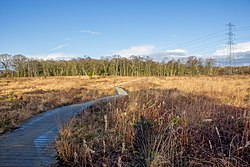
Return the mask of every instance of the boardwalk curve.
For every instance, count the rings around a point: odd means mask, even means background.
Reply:
[[[125,91],[118,87],[116,87],[117,94],[113,96],[104,97],[99,99],[87,101],[82,103],[59,107],[40,114],[29,119],[25,122],[20,125],[20,127],[13,131],[0,135],[0,166],[26,166],[24,167],[33,166],[49,166],[52,164],[56,164],[56,153],[53,147],[53,143],[55,140],[59,130],[59,126],[64,124],[68,120],[81,112],[86,108],[98,102],[103,102],[108,101],[117,97],[127,95]]]

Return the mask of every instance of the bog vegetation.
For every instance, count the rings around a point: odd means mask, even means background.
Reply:
[[[124,58],[117,55],[111,57],[107,57],[100,59],[91,59],[90,57],[80,58],[69,60],[43,60],[28,58],[23,55],[16,55],[12,56],[8,54],[0,54],[0,77],[25,77],[48,76],[68,76],[85,75],[91,77],[95,75],[104,76],[184,76],[205,75],[209,75],[240,74],[250,74],[250,66],[235,67],[232,69],[229,67],[221,67],[215,66],[215,59],[205,59],[197,58],[193,56],[186,58],[175,60],[165,60],[161,62],[157,62],[153,61],[150,57],[132,56],[129,58]]]
[[[86,101],[87,100],[94,99],[101,96],[114,95],[114,86],[129,80],[135,80],[135,78],[119,78],[111,77],[107,78],[103,77],[94,77],[91,79],[88,77],[80,76],[82,77],[75,76],[77,77],[56,77],[16,78],[0,78],[0,133],[5,132],[5,131],[16,127],[20,123],[30,117],[37,114],[59,106]]]
[[[250,105],[250,80],[249,76],[231,76],[227,77],[179,77],[161,78],[157,77],[145,78],[132,82],[121,84],[129,92],[129,96],[120,98],[105,104],[98,104],[86,110],[77,117],[71,120],[64,128],[60,130],[60,135],[55,145],[62,164],[70,166],[229,166],[250,166]]]

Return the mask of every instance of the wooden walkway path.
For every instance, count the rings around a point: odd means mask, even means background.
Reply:
[[[56,108],[43,113],[29,119],[25,122],[20,125],[20,127],[13,131],[0,135],[0,167],[7,166],[26,166],[24,167],[33,166],[50,166],[57,163],[56,157],[56,153],[53,147],[53,143],[55,140],[58,133],[59,128],[60,124],[61,126],[68,120],[81,112],[86,108],[98,102],[107,101],[128,94],[120,88],[116,88],[117,92],[117,95],[106,97],[77,104],[66,106]]]

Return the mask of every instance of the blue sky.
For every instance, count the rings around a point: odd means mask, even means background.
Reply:
[[[235,36],[236,34],[236,52],[250,52],[250,0],[160,0],[73,0],[0,0],[0,53],[19,54],[19,53],[33,57],[43,58],[76,57],[87,55],[94,58],[116,54],[127,57],[131,54],[149,55],[158,60],[164,58],[168,58],[195,55],[201,57],[209,57],[217,55],[223,57],[222,53],[225,46],[225,24],[232,22],[236,27]]]

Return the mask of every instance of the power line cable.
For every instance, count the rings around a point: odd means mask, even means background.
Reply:
[[[222,36],[226,35],[223,33],[222,35],[222,32],[226,31],[225,30],[224,28],[222,31],[222,29],[216,32],[212,33],[211,33],[207,35],[185,42],[179,43],[180,44],[169,45],[168,48],[178,48],[182,47],[191,46],[199,42],[201,42],[216,38]],[[250,26],[241,26],[243,27],[238,27],[235,31],[249,30]]]
[[[195,45],[197,45],[197,43],[208,41],[211,41],[212,39],[216,39],[216,38],[224,36],[224,34],[220,34],[222,35],[218,35],[208,38],[204,39],[190,43],[188,43],[184,45],[180,45],[177,47],[175,48],[185,47]]]
[[[203,48],[201,49],[205,48],[209,48],[213,46],[218,46],[218,44],[222,44],[220,43],[224,41],[224,39],[222,40],[214,41],[210,43],[204,44],[196,47],[188,48],[188,51],[196,50],[198,48]]]
[[[199,42],[199,41],[204,40],[208,38],[212,38],[210,37],[216,35],[220,34],[225,31],[224,29],[222,30],[220,30],[216,32],[212,33],[209,34],[198,38],[196,38],[192,40],[186,42],[182,42],[178,44],[169,45],[168,48],[170,48],[178,46],[187,45],[187,44]]]
[[[250,30],[250,28],[246,29],[240,29],[240,30],[238,29],[234,30],[238,32],[241,31],[245,31]]]
[[[236,29],[249,28],[250,28],[250,25],[248,26],[237,27]]]
[[[192,54],[196,54],[194,53],[198,51],[202,54],[198,54],[206,56],[212,53],[211,58],[218,59],[218,56],[215,56],[214,53],[216,52],[216,48],[214,51],[208,51],[204,52],[204,50],[208,50],[208,49],[213,47],[214,46],[219,46],[219,44],[226,39],[214,41],[210,41],[212,40],[225,35],[225,34],[221,32],[225,32],[225,28],[224,30],[217,31],[217,32],[206,35],[189,41],[180,43],[179,44],[169,45],[168,48],[172,47],[170,48],[176,47],[174,48],[189,47],[186,50],[189,52],[188,53],[192,52]],[[233,27],[232,31],[243,31],[250,30],[250,26],[237,27],[237,29],[236,30],[232,24],[231,24]],[[227,37],[231,35],[231,41],[231,45],[235,43],[233,43],[234,37],[234,33],[233,36],[231,32],[230,34],[230,31],[227,33]],[[224,62],[226,62],[226,57],[222,57]],[[203,42],[202,45],[196,44],[200,42]],[[219,50],[225,50],[226,47],[224,47]],[[237,40],[241,40],[243,38],[237,38]],[[192,45],[197,45],[194,47],[190,47],[187,46],[194,46]],[[229,23],[227,26],[228,27]],[[226,56],[226,52],[225,55]],[[228,43],[227,44],[228,46]]]
[[[195,45],[198,43],[206,41],[211,41],[209,40],[215,39],[219,37],[224,36],[224,34],[220,34],[222,35],[218,35],[208,38],[202,39],[195,41],[180,45],[176,45],[173,47],[170,48],[177,48],[190,46]]]

